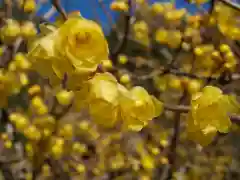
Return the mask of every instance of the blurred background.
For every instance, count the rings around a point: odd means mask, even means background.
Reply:
[[[94,20],[100,22],[102,26],[104,29],[105,33],[109,33],[111,29],[111,28],[108,17],[111,16],[112,21],[116,22],[119,14],[110,10],[110,5],[113,0],[61,0],[62,5],[63,7],[68,13],[74,11],[80,11],[83,17]],[[38,0],[39,4],[38,15],[51,14],[50,19],[50,21],[53,21],[58,15],[58,13],[53,9],[52,8],[50,1],[46,0]],[[190,4],[185,0],[147,0],[150,2],[148,3],[161,2],[175,2],[176,7],[179,8],[185,8],[192,14],[196,13],[197,9],[197,8],[194,4]],[[202,7],[207,10],[210,6],[210,4],[209,3],[205,3]]]

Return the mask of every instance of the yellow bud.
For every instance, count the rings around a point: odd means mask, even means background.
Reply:
[[[37,33],[37,31],[33,22],[29,21],[25,22],[21,25],[21,35],[25,38],[34,37]]]
[[[12,42],[13,39],[14,41],[16,37],[19,36],[20,32],[20,27],[18,22],[13,20],[9,20],[11,19],[7,20],[6,24],[1,30],[1,37],[3,41],[9,43],[7,42]]]
[[[209,25],[215,25],[216,23],[216,19],[214,17],[210,17],[209,19],[209,23],[208,21]]]
[[[190,80],[187,87],[189,93],[193,94],[194,93],[198,92],[199,91],[201,87],[201,83],[197,80]]]
[[[225,54],[225,58],[228,60],[231,60],[235,58],[234,54],[230,51]]]
[[[36,96],[32,98],[31,103],[32,106],[35,112],[40,115],[45,114],[48,112],[48,108],[47,107],[44,103],[41,97],[37,96]]]
[[[219,48],[221,52],[225,53],[230,51],[231,50],[229,46],[230,45],[225,44],[221,44]]]
[[[212,57],[217,58],[221,57],[220,56],[220,55],[219,51],[213,51],[212,53]]]
[[[85,121],[81,121],[79,124],[79,128],[82,130],[88,130],[89,128],[89,122]]]
[[[189,51],[191,49],[191,45],[185,42],[182,43],[182,47],[185,51]]]
[[[111,3],[111,7],[110,5],[111,10],[116,11],[128,11],[128,7],[129,8],[126,2],[120,1],[122,2],[115,2]]]
[[[9,137],[7,133],[3,133],[2,135],[1,133],[1,139],[5,141],[9,139]]]
[[[103,60],[102,63],[103,67],[107,69],[112,69],[113,67],[112,61],[110,60]]]
[[[124,84],[126,84],[130,82],[130,78],[128,74],[125,74],[120,77],[120,82]]]
[[[24,130],[24,133],[26,137],[32,140],[36,140],[37,141],[41,138],[41,134],[38,130],[34,125],[30,125],[29,127]]]
[[[28,155],[28,156],[32,157],[34,154],[33,146],[29,143],[28,142],[25,146],[25,149]]]
[[[163,3],[157,2],[153,4],[151,8],[151,9],[154,14],[160,14],[164,12],[164,6],[161,4]]]
[[[33,95],[37,94],[41,92],[41,87],[40,86],[36,84],[36,85],[31,86],[28,90],[28,94],[32,96]]]
[[[167,140],[163,139],[161,141],[160,139],[160,143],[163,147],[167,147],[169,144]]]
[[[59,104],[66,106],[70,104],[71,104],[74,94],[72,91],[63,90],[59,92],[58,92],[56,96],[57,100],[58,100]]]
[[[71,139],[73,136],[73,126],[70,124],[65,124],[61,130],[60,132],[61,136],[62,136],[67,139]]]
[[[17,53],[14,58],[15,63],[17,68],[24,69],[24,70],[29,69],[31,65],[30,63],[27,59],[23,53]]]
[[[118,60],[119,64],[123,64],[123,65],[127,63],[128,61],[128,60],[127,56],[123,55],[119,55]]]
[[[44,164],[42,167],[42,170],[43,176],[50,176],[51,172],[51,168],[48,164]]]
[[[180,90],[182,89],[182,85],[181,80],[177,77],[171,77],[169,80],[168,85],[170,88]]]
[[[63,156],[63,147],[59,145],[55,144],[52,148],[52,153],[54,157],[55,158],[57,159],[61,158],[62,154]]]
[[[161,157],[160,160],[161,163],[164,164],[168,164],[169,162],[167,158],[165,157]]]
[[[159,148],[155,147],[151,148],[151,150],[152,154],[157,155],[161,152],[160,151]]]
[[[29,124],[29,120],[26,118],[22,116],[20,117],[15,121],[15,125],[18,130],[22,131],[27,128]]]
[[[156,32],[155,36],[155,40],[160,43],[167,43],[168,41],[168,32],[164,29],[158,29]]]
[[[194,51],[195,55],[199,56],[203,55],[203,52],[201,48],[195,48]]]
[[[77,169],[75,170],[79,173],[81,173],[85,172],[85,166],[82,164],[78,164],[75,169]]]
[[[32,173],[28,172],[27,174],[26,172],[25,179],[28,180],[32,180],[33,176]]]
[[[23,8],[24,12],[29,13],[31,13],[35,11],[37,6],[35,0],[25,0],[24,7]]]
[[[8,69],[8,70],[13,72],[17,70],[17,66],[15,61],[11,61],[13,62],[10,62]]]
[[[8,140],[4,142],[4,147],[8,149],[12,148],[12,144],[13,146],[12,141]]]
[[[230,70],[235,68],[236,64],[234,63],[225,63],[224,66],[226,69],[230,69]]]
[[[45,137],[49,137],[51,135],[52,131],[50,131],[50,130],[45,128],[43,131],[43,136]]]
[[[153,158],[152,158],[149,156],[144,156],[142,159],[142,163],[143,167],[147,170],[152,170],[154,167],[154,162]]]
[[[9,120],[12,122],[16,122],[16,121],[20,116],[21,118],[21,114],[17,113],[11,113],[9,116]]]
[[[72,145],[74,146],[72,147],[74,152],[81,153],[83,153],[87,151],[87,149],[86,145],[76,142]]]
[[[20,73],[19,76],[20,81],[21,85],[25,86],[29,84],[29,80],[27,74],[25,73]]]

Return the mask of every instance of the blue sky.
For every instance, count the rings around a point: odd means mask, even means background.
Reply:
[[[92,19],[100,21],[104,29],[107,30],[109,29],[108,24],[108,19],[98,2],[100,0],[62,0],[62,5],[68,13],[69,12],[77,10],[80,10],[81,14],[86,18]],[[175,0],[176,6],[178,8],[183,8],[183,7],[187,8],[190,13],[193,13],[197,10],[196,6],[189,4],[184,0]],[[106,11],[110,12],[112,17],[114,21],[117,17],[117,13],[112,12],[109,10],[109,6],[112,1],[113,0],[104,0],[105,4]],[[40,7],[39,11],[38,9],[38,14],[43,14],[48,11],[51,7],[51,3],[47,3]],[[167,2],[167,0],[149,0],[152,2],[150,3],[157,2]],[[203,5],[204,8],[208,8],[209,4],[207,3]]]

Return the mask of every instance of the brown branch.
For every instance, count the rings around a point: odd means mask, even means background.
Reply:
[[[209,11],[208,9],[209,14],[213,14],[212,13],[214,10],[216,0],[211,0],[210,2],[210,6]]]
[[[182,50],[182,44],[184,41],[183,37],[181,40],[181,42],[176,52],[176,55],[175,56],[163,71],[160,75],[168,74],[173,67],[174,67],[174,63],[177,61],[178,57]]]
[[[59,161],[51,159],[52,158],[48,158],[46,161],[49,166],[50,166],[53,173],[54,179],[65,180],[69,180],[71,179],[70,174],[63,169],[62,165]]]
[[[122,41],[121,39],[119,43],[116,47],[110,54],[110,59],[113,61],[115,61],[117,57],[122,51],[126,46],[127,44],[128,36],[130,29],[130,22],[131,16],[132,4],[131,0],[128,0],[128,6],[129,10],[128,11],[125,15],[124,33],[123,36]]]
[[[164,104],[164,109],[170,111],[182,113],[188,113],[190,110],[191,109],[190,106],[184,105],[176,105]],[[232,115],[229,115],[232,122],[233,123],[238,124],[236,125],[240,125],[240,116],[235,114],[230,114]]]
[[[9,166],[5,166],[7,165],[5,164],[0,163],[0,167],[2,174],[2,175],[4,178],[4,180],[14,180],[15,178],[10,167]]]
[[[168,158],[170,167],[169,167],[167,175],[166,180],[171,180],[173,176],[175,169],[176,164],[177,146],[179,144],[180,132],[180,128],[181,120],[180,122],[181,111],[180,113],[179,111],[175,113],[174,122],[173,133],[170,146],[169,149]],[[183,93],[180,99],[179,100],[179,104],[181,104],[186,100],[187,94],[188,93],[184,92]]]
[[[62,6],[61,7],[60,0],[52,0],[52,2],[51,0],[52,4],[60,14],[64,20],[67,20],[67,14]]]
[[[5,11],[5,17],[7,18],[11,18],[12,16],[12,0],[4,0],[4,7],[3,7]]]
[[[170,111],[178,112],[183,113],[187,113],[190,109],[190,107],[189,106],[181,105],[177,105],[173,106],[175,105],[164,104],[164,109]]]
[[[144,80],[151,79],[155,76],[159,76],[163,74],[172,74],[178,76],[183,76],[195,79],[199,79],[206,80],[204,79],[218,80],[218,78],[210,77],[201,76],[193,74],[180,71],[178,69],[172,68],[174,69],[165,70],[165,68],[161,68],[158,70],[154,71],[151,73],[150,74],[138,77],[136,77],[140,80]],[[232,80],[240,80],[240,74],[236,73],[234,74],[232,74],[231,77]]]

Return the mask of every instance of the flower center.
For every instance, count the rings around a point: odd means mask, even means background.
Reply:
[[[90,34],[86,32],[81,31],[77,33],[76,36],[76,43],[79,44],[85,44],[89,42],[90,38]]]

